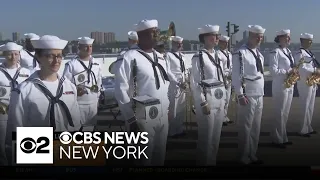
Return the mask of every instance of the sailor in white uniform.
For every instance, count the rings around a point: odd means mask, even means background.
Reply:
[[[197,165],[203,166],[204,165],[216,165],[216,157],[218,152],[222,125],[224,118],[225,94],[226,89],[225,88],[226,84],[223,72],[222,64],[218,60],[216,52],[213,48],[218,44],[219,38],[219,25],[206,25],[199,29],[199,41],[204,44],[204,48],[194,55],[192,59],[192,65],[190,83],[196,109],[196,114],[198,126],[197,162]]]
[[[69,61],[65,66],[64,74],[69,80],[75,84],[78,90],[78,95],[77,100],[79,104],[82,116],[84,117],[82,124],[93,128],[96,123],[95,117],[97,114],[99,95],[100,97],[100,90],[102,82],[102,70],[101,66],[98,61],[91,56],[92,52],[92,45],[95,40],[88,37],[78,37],[79,43],[79,53],[77,57]]]
[[[24,33],[25,39],[25,49],[24,49],[20,52],[21,56],[20,63],[21,67],[23,67],[29,69],[31,72],[32,73],[40,68],[38,63],[34,57],[35,52],[34,49],[34,48],[31,43],[31,40],[37,40],[40,38],[37,34],[33,33],[26,33],[25,35]]]
[[[225,126],[234,122],[228,118],[228,111],[231,94],[231,87],[232,89],[231,83],[232,65],[232,54],[227,50],[230,37],[222,35],[222,36],[219,37],[219,42],[218,47],[219,45],[219,50],[217,51],[217,55],[218,57],[222,62],[224,73],[224,74],[226,78],[227,85],[226,92],[226,101],[224,110],[225,114],[225,118],[223,124]]]
[[[142,159],[142,165],[162,166],[164,163],[166,152],[166,147],[168,131],[168,116],[167,118],[168,105],[165,100],[168,97],[164,95],[168,90],[165,85],[169,83],[169,79],[166,72],[166,63],[162,55],[154,50],[153,47],[156,40],[158,23],[158,20],[143,20],[134,26],[139,37],[139,49],[130,50],[125,53],[121,61],[119,61],[119,67],[115,73],[115,96],[119,104],[121,112],[125,119],[126,126],[128,131],[135,132],[139,131],[148,133],[149,143],[148,141],[146,152],[148,159]]]
[[[9,42],[6,44],[1,46],[0,49],[3,53],[5,60],[0,66],[0,166],[8,164],[6,157],[5,150],[5,143],[6,131],[8,116],[7,112],[9,104],[10,96],[12,90],[16,88],[20,83],[29,77],[30,73],[28,69],[23,68],[19,65],[20,53],[23,47],[13,42]]]
[[[82,118],[76,98],[77,98],[77,91],[75,86],[67,78],[57,75],[63,59],[62,51],[69,42],[52,35],[44,35],[38,40],[30,40],[35,50],[35,56],[40,64],[41,65],[41,69],[35,72],[25,81],[20,84],[16,90],[11,93],[9,113],[8,114],[8,122],[6,142],[8,145],[12,147],[12,132],[16,132],[16,127],[53,127],[54,131],[58,132],[69,131],[78,131],[81,127],[81,122]]]
[[[186,79],[186,75],[185,58],[184,54],[181,52],[183,45],[183,38],[179,36],[171,36],[172,44],[172,50],[166,53],[166,60],[170,71],[180,83],[176,84],[175,82],[171,82],[169,86],[169,93],[168,91],[170,105],[169,103],[169,136],[179,136],[184,134],[183,124],[186,119],[186,99],[185,88],[180,86],[185,83]]]
[[[116,64],[117,64],[118,60],[121,61],[121,59],[124,53],[131,49],[137,49],[138,47],[137,45],[138,41],[138,37],[137,32],[133,31],[129,31],[128,34],[128,40],[129,48],[127,48],[121,51],[118,56],[116,61],[114,61],[114,62],[110,64],[109,68],[109,72],[112,74],[114,74],[114,68],[118,68]]]
[[[260,164],[264,163],[256,157],[256,151],[257,151],[260,133],[260,129],[263,107],[264,85],[264,75],[263,77],[264,69],[263,67],[264,63],[264,58],[257,48],[262,41],[265,29],[258,25],[249,25],[249,35],[248,42],[233,54],[232,62],[233,60],[232,83],[237,96],[238,106],[238,133],[239,143],[238,145],[240,158],[240,162],[244,164]]]
[[[286,148],[286,145],[290,145],[293,143],[288,140],[286,128],[288,118],[291,106],[292,99],[293,97],[294,85],[288,88],[284,84],[286,78],[291,71],[294,70],[294,59],[291,52],[288,48],[290,44],[290,29],[283,29],[285,30],[278,31],[276,36],[275,41],[279,46],[270,53],[269,64],[270,70],[272,77],[272,94],[274,105],[274,122],[272,122],[273,126],[271,133],[272,141],[274,146],[280,148]],[[298,73],[296,69],[294,73]]]
[[[311,124],[313,116],[314,106],[316,94],[317,86],[316,84],[311,86],[307,85],[306,82],[307,78],[311,76],[314,73],[320,75],[320,61],[316,59],[316,58],[310,49],[313,39],[313,34],[303,33],[300,37],[301,46],[300,51],[296,54],[294,58],[297,65],[303,57],[306,62],[301,65],[299,69],[300,79],[297,83],[297,87],[299,92],[299,100],[301,104],[301,120],[299,130],[299,134],[304,137],[309,137],[313,134],[316,134],[317,132],[313,130]]]

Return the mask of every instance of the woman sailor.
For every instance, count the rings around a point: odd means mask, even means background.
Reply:
[[[6,44],[1,46],[0,49],[3,53],[5,60],[0,66],[0,165],[6,165],[7,163],[5,151],[5,139],[8,116],[7,113],[11,91],[17,87],[19,83],[20,83],[29,77],[30,73],[28,69],[20,67],[19,61],[20,59],[20,51],[22,50],[22,46],[18,45],[13,42],[9,42]]]
[[[282,148],[286,148],[286,145],[290,145],[293,143],[288,140],[286,126],[291,106],[293,95],[293,90],[294,85],[289,86],[291,87],[286,87],[284,83],[288,75],[292,70],[295,74],[298,71],[293,68],[294,64],[294,59],[291,52],[288,48],[290,41],[290,29],[278,31],[274,41],[280,45],[275,50],[271,51],[269,65],[271,74],[273,79],[272,84],[272,95],[274,103],[274,113],[275,117],[271,134],[272,139],[272,143],[275,147]]]
[[[222,125],[225,116],[224,111],[226,86],[222,68],[217,57],[216,53],[213,49],[218,44],[219,38],[219,26],[215,25],[206,25],[199,29],[199,41],[204,44],[204,48],[194,55],[192,59],[191,80],[191,88],[194,99],[196,110],[196,114],[198,122],[198,147],[197,152],[198,160],[197,165],[216,165],[216,157],[219,147],[220,137]]]
[[[80,129],[80,122],[82,119],[77,100],[77,91],[75,86],[67,78],[57,75],[63,59],[62,51],[68,43],[68,41],[60,39],[58,37],[50,35],[44,35],[38,40],[30,40],[35,49],[35,56],[40,65],[40,69],[32,74],[27,80],[20,84],[17,90],[12,92],[10,102],[10,104],[14,104],[14,106],[10,106],[9,113],[9,117],[6,142],[10,145],[11,135],[16,129],[16,127],[53,127],[54,131],[58,132],[65,131],[76,131]]]

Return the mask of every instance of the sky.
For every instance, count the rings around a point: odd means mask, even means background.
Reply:
[[[292,42],[298,42],[300,34],[304,32],[314,34],[314,41],[320,43],[320,0],[314,0],[303,1],[281,0],[194,0],[137,0],[133,1],[127,0],[30,0],[26,1],[18,0],[1,0],[1,8],[0,15],[2,22],[0,28],[4,38],[12,38],[12,32],[18,32],[22,34],[32,32],[40,35],[51,34],[67,40],[74,40],[82,36],[90,36],[91,31],[116,32],[116,39],[122,41],[127,40],[127,32],[133,29],[133,25],[144,19],[158,19],[160,29],[167,29],[171,21],[175,22],[177,34],[186,39],[197,40],[198,34],[198,28],[206,24],[219,25],[221,34],[226,34],[226,27],[228,20],[232,23],[240,26],[240,31],[236,35],[237,39],[241,39],[243,31],[247,29],[247,26],[257,24],[266,28],[267,41],[272,41],[277,31],[284,29],[291,29]]]

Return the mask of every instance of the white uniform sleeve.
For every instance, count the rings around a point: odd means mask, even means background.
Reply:
[[[311,67],[313,66],[308,66],[308,63],[303,63],[300,67],[299,69],[299,73],[301,73],[301,75],[305,77],[309,76],[316,71],[316,68]],[[302,58],[304,57],[301,51],[297,53],[294,58],[295,60],[295,64],[297,65],[301,59]],[[312,63],[311,61],[310,63]]]
[[[123,56],[123,60],[116,62],[119,63],[119,68],[115,70],[115,88],[114,86],[115,92],[115,98],[117,99],[120,110],[125,119],[125,120],[129,120],[130,118],[134,117],[134,112],[132,108],[131,98],[130,95],[131,78],[131,71],[132,73],[131,64],[131,59],[129,60],[127,56]]]
[[[229,55],[230,65],[229,74],[227,75],[231,75],[232,73],[233,66],[232,59],[232,54],[229,52],[228,51]]]
[[[27,102],[23,93],[17,92],[20,90],[16,90],[11,92],[10,102],[8,116],[7,128],[6,139],[6,143],[9,145],[11,145],[12,139],[12,132],[16,132],[16,127],[23,127],[27,125],[26,123],[28,119],[29,109],[28,103]],[[23,88],[20,85],[19,89]]]
[[[74,98],[75,100],[70,110],[69,111],[73,113],[73,118],[74,128],[75,130],[79,130],[81,128],[81,124],[83,124],[80,122],[85,122],[85,117],[82,116],[83,113],[80,113],[80,109],[77,99],[77,90],[75,85],[73,84],[71,84],[73,92],[74,92]]]
[[[70,63],[70,62],[69,62],[65,64],[65,66],[64,70],[63,75],[72,82],[74,82],[73,79],[73,73],[72,75],[73,69]]]
[[[269,62],[270,72],[272,76],[283,75],[288,74],[286,73],[290,72],[284,69],[280,69],[278,65],[279,61],[279,55],[278,51],[274,50],[275,51],[271,51],[269,55]]]
[[[99,63],[99,67],[97,81],[97,85],[99,89],[102,87],[102,68],[100,64]],[[98,99],[100,95],[100,90],[98,93]]]
[[[170,82],[177,84],[180,82],[176,79],[176,78],[171,71],[171,65],[170,67],[171,60],[170,55],[167,54],[165,57],[166,57],[165,60],[167,65],[166,69],[168,77]]]
[[[242,81],[241,76],[240,78],[241,73],[240,66],[240,58],[243,62],[243,59],[239,57],[240,52],[233,54],[232,61],[233,66],[232,73],[232,85],[234,88],[235,92],[237,95],[241,95],[243,94]]]
[[[227,60],[228,62],[227,58],[226,61],[220,61],[222,62],[222,66],[223,70],[225,76],[228,76],[230,72],[229,71],[228,67],[227,66]],[[220,55],[223,56],[224,56],[221,51]]]
[[[191,79],[190,77],[191,88],[193,92],[192,94],[193,94],[194,99],[198,104],[200,101],[200,104],[204,102],[205,102],[205,97],[203,93],[202,87],[198,84],[201,82],[201,76],[200,71],[201,73],[201,68],[200,63],[199,56],[197,53],[196,56],[195,54],[191,60],[192,65],[191,72]]]

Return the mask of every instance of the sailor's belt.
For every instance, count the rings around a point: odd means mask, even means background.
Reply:
[[[244,77],[244,79],[250,81],[254,81],[258,80],[262,78],[261,76],[248,76]]]
[[[216,87],[223,86],[223,82],[215,80],[209,79],[208,80],[204,80],[199,83],[200,86],[205,87]]]

